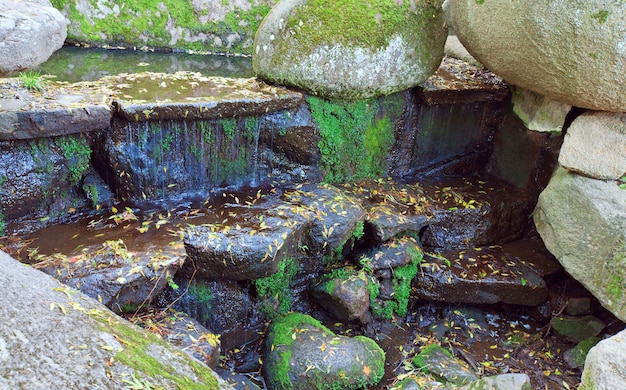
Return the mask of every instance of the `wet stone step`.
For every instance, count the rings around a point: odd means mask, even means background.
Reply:
[[[544,280],[521,260],[504,252],[501,246],[496,246],[469,248],[463,250],[434,253],[425,252],[421,268],[414,282],[414,292],[420,299],[460,303],[487,304],[494,304],[500,302],[511,304],[534,306],[541,304],[547,298],[547,287]]]

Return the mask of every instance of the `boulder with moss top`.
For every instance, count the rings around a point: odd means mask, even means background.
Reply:
[[[270,326],[266,339],[266,355],[264,359],[264,370],[268,386],[270,390],[283,389],[303,390],[318,389],[360,389],[375,385],[380,381],[384,373],[385,353],[373,340],[363,336],[358,336],[353,338],[336,335],[311,316],[298,313],[291,313],[274,320]]]
[[[410,88],[424,81],[437,70],[442,58],[447,33],[440,1],[419,2],[415,1],[375,0],[345,1],[321,0],[285,0],[276,5],[260,25],[255,38],[253,53],[253,69],[259,77],[274,82],[298,87],[325,98],[354,100],[389,94]]]

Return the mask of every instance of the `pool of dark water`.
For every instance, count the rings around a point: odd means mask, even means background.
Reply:
[[[56,52],[44,63],[35,69],[42,74],[50,74],[60,81],[75,82],[97,80],[104,76],[117,75],[123,73],[156,72],[163,73],[174,73],[178,71],[191,71],[198,72],[206,76],[216,76],[238,78],[248,78],[253,77],[251,57],[160,52],[125,49],[86,48],[70,46],[66,46]]]

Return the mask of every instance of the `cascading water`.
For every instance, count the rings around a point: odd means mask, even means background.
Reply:
[[[146,199],[150,200],[167,199],[183,194],[206,193],[209,189],[232,186],[256,185],[264,174],[259,161],[259,117],[227,118],[226,119],[189,121],[183,120],[167,120],[151,122],[133,122],[120,120],[113,122],[112,137],[108,138],[105,147],[116,162],[114,174],[118,192],[125,199]]]

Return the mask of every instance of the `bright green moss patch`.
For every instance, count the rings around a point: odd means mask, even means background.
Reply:
[[[610,278],[609,282],[607,286],[606,290],[609,296],[612,300],[619,301],[622,297],[624,293],[624,287],[625,289],[624,281],[622,276],[618,274],[613,274]]]
[[[92,151],[86,139],[81,136],[68,136],[64,137],[60,137],[55,140],[55,144],[60,148],[64,156],[68,162],[68,167],[70,171],[70,180],[73,185],[78,184],[86,172],[89,168],[90,158]]]
[[[379,109],[379,105],[376,99],[349,102],[331,101],[311,96],[307,99],[313,117],[319,128],[321,139],[319,146],[322,157],[321,164],[325,181],[332,183],[380,177],[386,173],[388,152],[394,141],[394,124],[397,115],[391,115]],[[390,97],[384,99],[396,99],[399,97]]]
[[[279,262],[278,268],[277,272],[267,277],[255,280],[255,286],[259,297],[262,301],[261,310],[268,319],[273,319],[279,315],[287,313],[291,309],[292,297],[290,286],[298,270],[298,264],[291,258],[286,258]]]
[[[367,1],[347,0],[342,1],[330,0],[309,0],[303,5],[297,8],[287,22],[287,29],[295,38],[304,37],[311,43],[309,47],[314,48],[323,43],[352,47],[365,47],[374,50],[386,47],[389,40],[395,36],[399,31],[408,34],[415,30],[416,18],[408,16],[415,12],[410,9],[415,6],[408,0],[400,2],[396,0],[371,0]],[[434,15],[438,12],[436,5],[432,4]],[[372,26],[367,30],[365,26]]]

